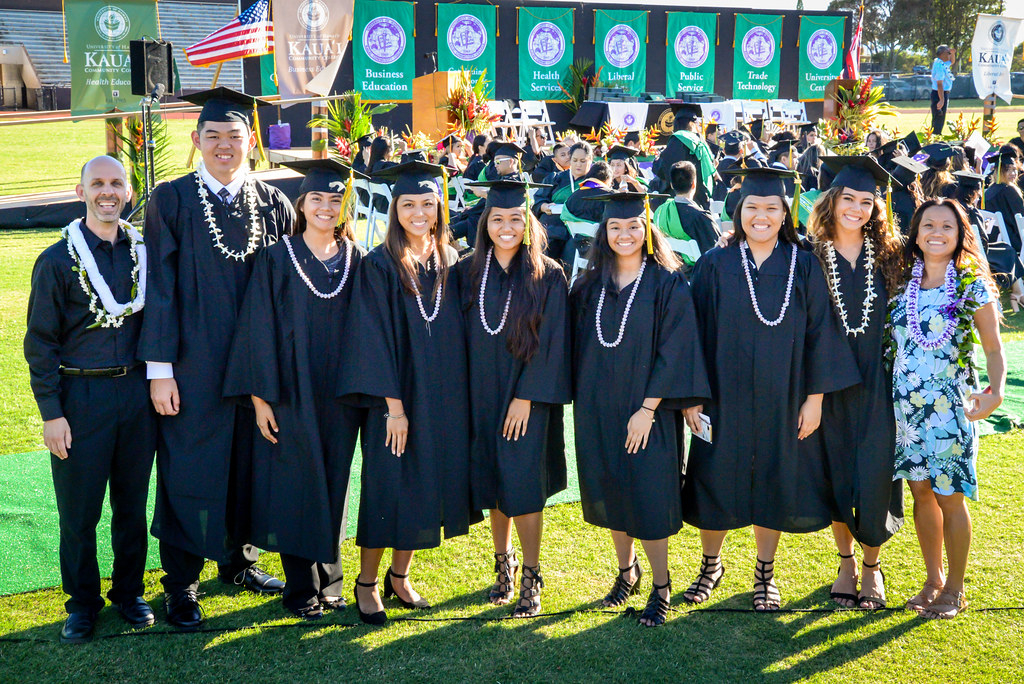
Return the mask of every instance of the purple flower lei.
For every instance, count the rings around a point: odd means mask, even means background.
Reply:
[[[951,260],[946,269],[944,286],[947,303],[938,309],[945,320],[945,325],[941,335],[936,340],[929,340],[921,328],[918,300],[924,267],[922,259],[916,259],[912,271],[912,277],[907,287],[907,322],[910,336],[919,347],[927,351],[935,351],[941,348],[951,340],[955,332],[957,325],[956,311],[966,297],[956,297],[956,270]]]

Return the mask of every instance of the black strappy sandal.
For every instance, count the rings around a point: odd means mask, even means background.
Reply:
[[[358,587],[373,588],[377,586],[379,582],[367,583],[363,582],[357,575],[353,589],[353,594],[355,598],[357,611],[362,622],[369,625],[378,626],[385,624],[387,620],[386,612],[382,610],[374,613],[364,613],[359,605]]]
[[[520,585],[519,600],[512,614],[513,618],[531,617],[539,614],[541,610],[540,594],[544,584],[540,571],[540,563],[533,567],[524,565]],[[530,587],[526,586],[526,581],[530,581]]]
[[[834,601],[841,599],[850,601],[855,605],[851,606],[840,606],[843,607],[855,607],[858,605],[859,599],[858,595],[849,593],[842,592],[830,591],[830,599]],[[854,558],[854,554],[844,555],[840,553],[836,554],[842,559]],[[854,586],[856,586],[859,576],[854,573]],[[842,568],[841,564],[837,570],[837,579],[840,572]]]
[[[388,598],[393,597],[404,607],[410,609],[430,609],[431,605],[427,600],[421,597],[411,602],[401,598],[394,589],[392,578],[401,579],[406,579],[409,574],[401,575],[393,572],[390,566],[384,579],[384,591],[383,598]]]
[[[781,608],[781,597],[777,587],[774,582],[774,560],[764,561],[758,558],[756,562],[753,601],[754,610],[760,612],[772,612]]]
[[[877,568],[882,580],[880,595],[859,595],[857,599],[857,604],[859,608],[866,610],[879,610],[885,608],[887,604],[885,593],[885,573],[880,569],[880,560],[872,565],[864,563],[862,567],[872,569]],[[869,608],[864,605],[865,602],[871,602],[879,605],[873,608]]]
[[[621,605],[627,601],[629,597],[639,593],[639,584],[643,574],[642,568],[639,565],[638,557],[635,555],[633,563],[625,568],[619,568],[619,573],[611,590],[603,599],[605,607],[616,607]],[[637,573],[636,579],[631,583],[624,579],[634,568]]]
[[[669,596],[671,596],[671,580],[669,576],[669,580],[663,585],[654,584],[645,608],[639,617],[638,622],[641,626],[650,627],[655,627],[664,625],[667,619],[667,614],[670,607],[670,600],[662,597],[660,593],[662,589],[668,589]],[[651,624],[644,624],[642,620],[648,620]]]
[[[489,590],[488,599],[491,604],[498,605],[505,605],[510,602],[514,594],[515,577],[519,567],[514,547],[503,553],[494,553],[495,561],[494,571],[497,575],[496,582]]]
[[[703,558],[699,574],[697,578],[684,593],[683,597],[686,602],[693,604],[705,603],[710,597],[712,591],[718,587],[724,575],[724,565],[721,560],[721,555],[713,556],[702,554]]]

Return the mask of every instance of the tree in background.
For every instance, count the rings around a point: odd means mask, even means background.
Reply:
[[[908,3],[904,0],[868,0],[864,5],[864,19],[862,42],[872,56],[872,61],[883,71],[893,71],[902,67],[900,56],[913,46],[913,36],[914,28],[900,6]],[[857,22],[861,0],[832,0],[829,6],[829,11],[848,10],[852,12],[853,22]]]

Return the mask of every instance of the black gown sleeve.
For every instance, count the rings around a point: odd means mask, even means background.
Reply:
[[[141,361],[176,363],[178,357],[180,328],[178,304],[176,295],[178,268],[178,238],[175,233],[178,222],[180,199],[173,183],[163,183],[154,190],[145,212],[144,235],[147,253],[147,291],[137,355]]]
[[[656,350],[644,397],[661,398],[663,408],[680,409],[699,404],[710,397],[710,390],[697,326],[695,309],[689,286],[682,275],[678,272],[667,275],[659,287],[657,313]]]
[[[514,394],[515,398],[550,404],[568,404],[571,400],[571,362],[569,336],[568,290],[563,270],[552,264],[545,275],[546,294],[542,320],[539,330],[539,347],[530,362],[525,365],[518,381]]]
[[[28,306],[27,330],[24,340],[24,355],[29,367],[30,384],[43,421],[52,420],[64,416],[60,398],[60,380],[58,372],[60,365],[61,312],[65,309],[65,287],[59,265],[44,252],[35,262],[31,278],[31,288]]]
[[[861,383],[861,377],[851,349],[832,306],[824,274],[816,257],[809,253],[802,253],[798,256],[804,261],[808,274],[806,279],[807,319],[806,341],[804,351],[806,394],[822,394],[836,391]],[[876,300],[876,305],[886,305]]]
[[[256,396],[271,404],[281,402],[280,361],[277,334],[277,312],[275,308],[273,258],[267,248],[257,254],[250,280],[236,324],[234,339],[226,370],[223,394],[224,398]]]
[[[705,370],[714,368],[717,348],[717,292],[715,263],[722,248],[715,248],[697,261],[691,274],[690,287],[695,314],[697,330],[701,344]],[[710,398],[714,399],[713,395],[709,393]]]

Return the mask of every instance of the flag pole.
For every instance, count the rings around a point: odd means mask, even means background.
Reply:
[[[223,64],[221,61],[217,66],[211,82],[210,89],[216,87]],[[189,152],[186,164],[186,168],[190,169],[193,167],[194,157],[196,149],[194,145],[193,145]]]

